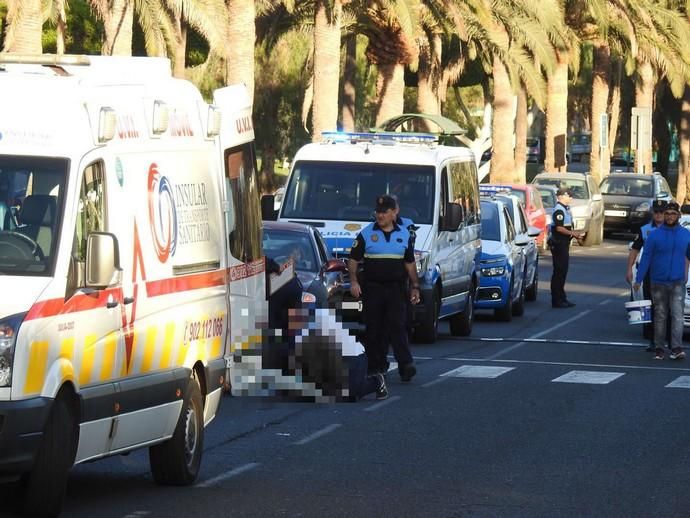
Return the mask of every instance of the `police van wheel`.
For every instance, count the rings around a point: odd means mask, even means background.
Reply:
[[[151,447],[149,451],[150,466],[155,482],[161,485],[173,485],[180,486],[193,484],[199,472],[203,447],[203,401],[201,391],[197,377],[193,374],[189,381],[189,388],[183,404],[181,413],[173,435],[168,441]]]
[[[452,336],[469,336],[472,331],[474,316],[474,287],[473,285],[468,295],[465,311],[452,315],[449,321],[450,331]]]
[[[432,300],[428,311],[425,313],[424,318],[414,329],[413,334],[413,341],[417,343],[434,343],[438,337],[438,317],[440,309],[440,299],[438,290],[435,286],[432,291]]]
[[[54,401],[44,431],[42,443],[37,454],[33,470],[22,477],[23,500],[22,511],[25,516],[56,516],[60,514],[68,479],[68,473],[74,462],[78,438],[78,425],[73,409],[65,393],[60,393]]]

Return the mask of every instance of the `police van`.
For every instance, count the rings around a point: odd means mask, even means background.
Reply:
[[[205,427],[215,418],[226,379],[226,357],[252,335],[254,307],[264,299],[264,269],[250,99],[244,87],[228,87],[215,91],[213,105],[207,104],[192,83],[172,78],[167,59],[2,54],[0,58],[0,182],[8,188],[0,196],[5,213],[0,228],[0,476],[19,475],[23,481],[25,514],[32,515],[58,513],[71,465],[148,446],[152,474],[158,484],[191,484],[199,472]]]
[[[339,257],[348,257],[351,246],[359,231],[372,221],[376,197],[381,194],[396,195],[400,206],[400,215],[412,220],[417,228],[415,251],[416,263],[421,282],[422,302],[413,308],[414,339],[421,342],[434,342],[437,337],[439,318],[448,317],[452,335],[469,335],[473,321],[473,303],[478,283],[478,267],[481,250],[480,206],[476,163],[473,153],[468,148],[444,144],[441,135],[395,132],[372,133],[324,133],[324,142],[308,144],[301,148],[294,158],[283,201],[276,217],[280,220],[310,224],[318,228],[333,253]],[[264,208],[271,205],[270,198],[262,201]]]

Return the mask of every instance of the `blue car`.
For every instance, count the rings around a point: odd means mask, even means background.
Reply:
[[[524,249],[530,242],[531,238],[525,234],[517,234],[508,207],[508,200],[484,197],[481,201],[482,246],[480,264],[480,283],[475,304],[475,309],[493,309],[496,320],[509,321],[514,317],[524,314],[526,284],[526,262]]]

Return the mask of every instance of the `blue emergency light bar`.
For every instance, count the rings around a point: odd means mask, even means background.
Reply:
[[[360,142],[385,143],[409,143],[428,144],[438,142],[438,137],[434,135],[423,133],[417,133],[383,132],[379,133],[355,132],[334,132],[326,131],[321,133],[325,141],[334,142],[343,142],[356,143]]]
[[[501,192],[512,191],[512,187],[508,185],[492,184],[480,184],[479,187],[480,194],[495,194]]]

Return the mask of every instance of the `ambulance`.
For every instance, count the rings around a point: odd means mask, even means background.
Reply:
[[[153,479],[163,485],[193,484],[200,467],[205,426],[213,420],[219,406],[232,350],[255,337],[255,315],[265,310],[264,260],[261,249],[261,224],[250,99],[243,85],[218,89],[210,106],[191,83],[172,78],[167,59],[0,54],[0,271],[0,477],[21,476],[25,515],[58,514],[71,465],[148,447]]]

